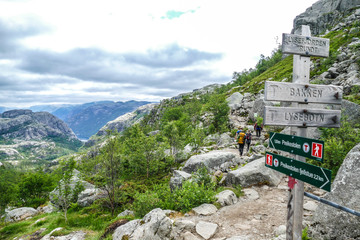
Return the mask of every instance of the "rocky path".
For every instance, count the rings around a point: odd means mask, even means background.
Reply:
[[[287,188],[286,178],[283,178],[279,186],[275,187],[262,186],[249,188],[244,190],[245,195],[239,198],[239,200],[236,204],[224,207],[218,210],[215,214],[208,216],[196,216],[194,215],[181,218],[183,219],[190,220],[196,224],[200,221],[215,223],[219,226],[217,233],[210,239],[224,239],[236,236],[238,236],[244,239],[254,240],[261,239],[272,239],[282,233],[280,225],[286,225]]]

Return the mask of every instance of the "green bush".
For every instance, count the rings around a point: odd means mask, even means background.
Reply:
[[[336,174],[348,152],[358,143],[360,142],[359,128],[360,126],[355,125],[348,121],[345,117],[341,122],[341,128],[320,128],[322,135],[321,139],[325,142],[324,155],[324,160],[322,164],[316,161],[311,160],[312,164],[319,165],[332,171],[332,178],[335,178]]]
[[[214,202],[216,193],[214,189],[208,187],[203,184],[199,184],[194,181],[185,181],[182,187],[171,191],[167,184],[159,185],[154,186],[153,190],[149,190],[144,193],[139,193],[135,195],[135,200],[133,204],[133,209],[138,217],[142,217],[153,209],[157,208],[174,210],[182,212],[188,212],[193,208],[198,206],[204,203],[210,203]]]

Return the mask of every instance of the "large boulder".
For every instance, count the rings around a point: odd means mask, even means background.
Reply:
[[[235,110],[239,108],[240,108],[241,103],[244,97],[241,93],[237,92],[236,92],[231,95],[231,96],[226,99],[228,102],[228,106],[229,106],[231,110]]]
[[[236,165],[235,159],[237,156],[236,154],[228,152],[214,151],[211,152],[199,155],[192,156],[185,164],[182,170],[188,173],[192,173],[203,167],[205,167],[211,172],[215,172],[213,171],[219,170],[224,163],[230,163],[234,165]]]
[[[280,182],[283,175],[280,173],[269,168],[265,167],[265,161],[264,156],[258,159],[251,162],[240,168],[235,170],[228,173],[226,180],[227,185],[240,185],[243,187],[249,187],[255,185],[262,185],[266,184],[272,186],[277,186]]]
[[[313,216],[312,223],[309,230],[314,239],[358,239],[360,235],[360,217],[348,213],[324,204],[320,204],[317,208]],[[360,168],[360,144],[357,144],[347,155],[337,174],[332,186],[332,191],[325,196],[325,199],[354,210],[360,213],[360,180],[359,176]]]
[[[5,218],[5,222],[14,222],[24,220],[30,218],[35,215],[39,213],[36,209],[28,207],[24,207],[20,208],[14,209],[7,213]]]
[[[121,240],[125,239],[132,240],[136,240],[140,239],[145,240],[169,240],[172,227],[172,220],[166,216],[166,211],[160,210],[162,209],[157,208],[146,214],[142,220],[137,219],[129,222],[127,224],[123,225],[116,229],[113,235],[113,240]]]
[[[294,27],[292,31],[294,33],[298,29],[299,29],[301,25],[310,25],[311,29],[313,35],[318,35],[325,31],[331,26],[336,25],[341,17],[347,14],[354,9],[359,7],[359,0],[320,0],[316,2],[303,13],[297,16],[294,20]]]

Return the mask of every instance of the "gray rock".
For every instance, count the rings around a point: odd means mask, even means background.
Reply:
[[[212,204],[203,204],[199,206],[192,209],[195,213],[196,215],[201,216],[208,216],[213,214],[217,212],[217,207]]]
[[[175,170],[173,174],[173,177],[171,177],[170,182],[169,184],[171,189],[180,188],[182,186],[183,182],[191,178],[192,176],[192,175],[186,172],[178,170]]]
[[[209,239],[213,236],[214,236],[218,228],[218,225],[214,223],[202,221],[200,221],[196,226],[196,232],[202,237],[207,240],[208,239]]]
[[[250,189],[243,189],[243,191],[246,197],[251,200],[256,200],[260,198],[260,197],[257,191],[253,189],[249,188]]]
[[[238,109],[243,99],[244,98],[242,94],[238,92],[236,92],[231,95],[231,96],[226,99],[228,102],[228,106],[229,106],[231,110],[235,110]]]
[[[134,216],[135,216],[135,213],[132,211],[130,210],[126,210],[122,212],[116,217]]]
[[[286,233],[286,227],[285,225],[281,225],[275,229],[274,232],[274,233],[276,236],[281,235]]]
[[[224,147],[228,146],[233,145],[234,141],[234,139],[228,135],[230,134],[228,133],[223,133],[223,135],[222,133],[217,141],[217,145],[220,147]]]
[[[236,154],[228,152],[214,151],[211,152],[199,155],[192,156],[185,164],[182,170],[188,173],[192,173],[197,171],[199,169],[204,166],[211,172],[213,172],[219,169],[222,164],[226,162],[232,162],[236,156]]]
[[[129,240],[136,240],[140,239],[145,240],[169,240],[172,227],[172,222],[170,218],[166,216],[166,212],[158,208],[146,214],[142,220],[135,220],[131,221],[126,224],[121,226],[114,231],[113,238],[115,240],[122,240],[125,235],[127,236]]]
[[[255,153],[259,154],[260,153],[264,153],[266,150],[265,146],[260,144],[260,145],[253,146],[252,149]]]
[[[261,185],[266,184],[272,186],[277,186],[280,182],[283,175],[278,172],[265,167],[264,161],[265,161],[263,156],[262,158],[255,160],[236,170],[229,172],[226,179],[227,185],[236,185],[240,184],[243,187],[249,187],[255,185]]]
[[[318,204],[313,201],[310,201],[306,202],[303,206],[304,210],[311,211],[315,211],[318,205]]]
[[[171,235],[170,239],[176,239],[180,238],[181,235],[183,235],[184,238],[185,236],[186,235],[181,233],[185,232],[183,231],[189,232],[193,231],[195,228],[195,223],[189,220],[181,219],[175,221],[172,228]],[[191,239],[191,236],[188,236],[188,239]]]
[[[314,239],[333,239],[334,236],[338,239],[357,239],[360,235],[360,218],[354,215],[345,212],[324,204],[320,204],[314,213],[313,219],[309,230]],[[331,192],[323,198],[354,210],[360,212],[360,207],[359,203],[360,195],[360,180],[359,176],[360,168],[360,144],[357,144],[347,155],[342,164],[333,183]]]
[[[132,239],[131,237],[136,228],[138,228],[141,224],[141,220],[139,219],[135,219],[137,220],[133,220],[117,228],[114,232],[113,236],[113,240],[121,240],[125,239],[122,237],[128,237],[129,240]]]
[[[233,191],[229,190],[224,190],[216,195],[215,198],[217,198],[217,202],[220,203],[221,206],[226,206],[236,204],[238,200],[236,195]]]
[[[326,31],[328,27],[333,26],[338,23],[339,19],[343,16],[347,14],[354,9],[359,8],[359,2],[355,0],[320,0],[316,2],[303,13],[297,16],[294,20],[294,27],[292,33],[296,32],[302,25],[308,25],[311,27],[312,35],[317,35],[322,33]]]
[[[185,232],[182,236],[183,240],[201,240],[201,239],[197,237],[190,232],[186,231],[188,232]]]
[[[52,213],[57,211],[57,210],[50,202],[50,204],[43,207],[41,207],[41,206],[37,208],[37,211],[41,213]]]
[[[234,236],[232,237],[225,239],[227,240],[250,240],[248,236]]]
[[[21,208],[13,209],[7,213],[5,218],[5,222],[14,222],[24,220],[32,217],[39,213],[36,209],[28,207],[23,207]]]
[[[93,202],[97,200],[102,198],[106,198],[107,196],[105,192],[97,188],[89,188],[84,190],[78,195],[78,199],[77,203],[82,207],[90,206]]]
[[[272,106],[273,104],[272,102],[268,101],[264,101],[264,99],[263,97],[261,98],[256,99],[252,108],[249,112],[249,119],[250,119],[254,121],[256,120],[255,114],[256,115],[263,118],[264,116],[264,112],[265,106]]]
[[[342,102],[341,108],[342,112],[342,117],[346,117],[348,122],[349,121],[358,124],[360,124],[360,105],[357,104],[343,99]]]

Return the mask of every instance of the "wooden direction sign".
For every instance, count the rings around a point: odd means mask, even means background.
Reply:
[[[329,49],[330,43],[329,39],[314,37],[303,36],[301,35],[289,34],[283,33],[282,42],[282,53],[302,55],[305,56],[311,56],[328,57],[329,55]]]
[[[329,85],[299,84],[293,83],[288,83],[269,81],[265,81],[265,100],[270,101],[283,101],[305,103],[318,103],[337,104],[341,104],[342,98],[342,87],[339,86]]]
[[[331,184],[331,170],[326,169],[303,162],[272,153],[266,152],[265,159],[265,166],[280,172],[297,179],[308,183],[319,188],[330,192]]]
[[[290,126],[307,127],[340,127],[341,110],[310,109],[297,108],[289,107],[289,108],[265,106],[264,125]]]
[[[301,156],[316,160],[322,162],[324,154],[324,141],[318,140],[302,137],[278,133],[270,132],[269,145],[270,148],[287,152]]]

